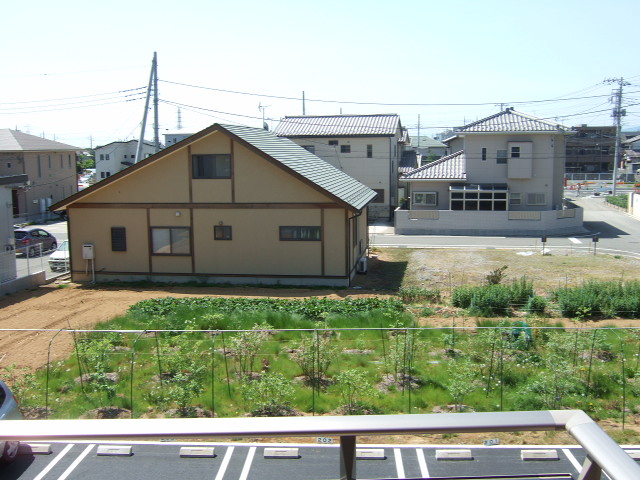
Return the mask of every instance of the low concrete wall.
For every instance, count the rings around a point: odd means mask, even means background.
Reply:
[[[583,208],[576,207],[562,210],[538,211],[512,211],[453,211],[449,210],[429,211],[395,210],[395,234],[416,235],[436,234],[443,235],[529,235],[578,234],[587,232],[583,225]]]
[[[6,282],[0,284],[0,295],[12,294],[21,291],[40,286],[47,283],[46,274],[43,270],[40,272],[25,276]]]
[[[628,212],[634,217],[640,220],[640,194],[632,191],[629,195],[628,204]]]

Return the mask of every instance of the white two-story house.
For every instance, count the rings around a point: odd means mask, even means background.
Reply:
[[[279,136],[288,138],[344,172],[375,191],[378,195],[369,206],[369,219],[390,219],[398,202],[398,169],[406,136],[402,128],[399,116],[395,114],[377,114],[372,115],[287,116],[280,121],[274,133]]]
[[[95,150],[96,181],[102,180],[148,157],[155,153],[154,143],[143,141],[142,158],[136,160],[136,156],[138,147],[138,140],[130,140],[128,141],[115,141],[103,146],[99,146]]]
[[[409,201],[407,209],[397,209],[395,217],[396,233],[403,234],[539,235],[583,232],[582,221],[582,210],[563,200],[565,153],[565,140],[570,130],[560,125],[517,112],[509,108],[502,112],[467,125],[457,130],[452,137],[443,141],[453,153],[403,175],[400,181],[406,185]]]

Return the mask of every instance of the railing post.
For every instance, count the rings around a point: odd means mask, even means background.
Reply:
[[[340,480],[355,480],[356,470],[356,437],[352,435],[348,435],[346,436],[340,436]]]
[[[587,457],[584,462],[582,469],[578,478],[578,480],[600,480],[602,472],[601,467],[596,463],[588,456]]]

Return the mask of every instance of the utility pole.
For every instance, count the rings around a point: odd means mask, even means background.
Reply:
[[[302,115],[306,115],[305,97],[305,93],[303,90],[302,95]]]
[[[136,154],[135,163],[137,163],[142,160],[142,155],[147,117],[148,109],[149,109],[150,95],[152,89],[155,84],[156,88],[156,92],[154,96],[155,116],[156,128],[155,139],[157,140],[158,117],[157,108],[157,54],[154,52],[150,77],[147,92],[139,140]],[[156,153],[159,149],[159,143],[156,143]]]
[[[160,152],[159,129],[159,118],[158,107],[159,101],[158,84],[157,61],[157,55],[154,51],[153,62],[153,67],[154,75],[153,73],[154,85],[154,139],[155,153]]]
[[[622,105],[623,87],[631,84],[624,81],[623,76],[618,79],[613,78],[611,79],[607,79],[603,82],[610,84],[617,83],[619,88],[613,91],[615,98],[615,107],[612,113],[616,127],[616,135],[614,155],[612,195],[616,196],[618,169],[620,164],[621,144],[621,118],[626,115],[626,110],[622,109]]]

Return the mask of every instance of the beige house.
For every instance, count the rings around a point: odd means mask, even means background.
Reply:
[[[21,187],[12,188],[12,215],[15,223],[21,223],[29,221],[43,221],[49,214],[48,207],[77,191],[76,154],[80,149],[76,147],[21,132],[17,130],[0,129],[0,176],[28,175],[28,184]]]
[[[542,235],[583,233],[583,210],[563,198],[566,136],[571,132],[563,126],[508,109],[460,128],[444,142],[452,153],[403,175],[400,180],[407,188],[409,203],[395,212],[395,229],[398,234],[495,235]]]
[[[72,277],[74,281],[125,281],[146,280],[167,282],[248,283],[307,285],[348,285],[360,266],[367,247],[367,205],[375,196],[375,192],[289,140],[257,128],[216,124],[52,206],[53,211],[66,211],[69,219]]]

